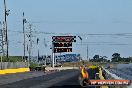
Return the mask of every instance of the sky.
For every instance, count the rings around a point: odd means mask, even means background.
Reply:
[[[65,33],[63,34],[71,33],[67,35],[80,36],[81,36],[83,40],[82,39],[82,44],[78,37],[76,38],[77,42],[73,44],[73,53],[80,53],[84,59],[85,57],[86,59],[87,44],[88,46],[89,54],[89,58],[91,58],[96,54],[98,54],[102,56],[106,56],[110,58],[113,53],[120,53],[122,57],[127,57],[132,56],[132,51],[131,53],[132,47],[132,9],[132,0],[6,0],[7,7],[10,11],[10,13],[8,17],[7,18],[9,34],[9,55],[23,55],[23,38],[22,29],[22,14],[24,11],[26,20],[29,22],[25,24],[25,29],[27,33],[29,30],[29,28],[28,24],[32,24],[33,34],[33,38],[32,38],[34,42],[33,44],[32,55],[37,55],[37,51],[38,47],[41,55],[46,54],[51,54],[51,49],[50,51],[52,35],[53,36],[58,35],[60,35],[60,33]],[[4,21],[4,11],[3,0],[0,0],[0,22]],[[39,44],[37,47],[36,40],[38,38],[40,39]],[[44,39],[46,40],[47,46],[46,48],[44,45]],[[28,43],[28,38],[26,38],[26,46]],[[35,32],[40,32],[36,34]],[[25,53],[28,55],[28,52]]]

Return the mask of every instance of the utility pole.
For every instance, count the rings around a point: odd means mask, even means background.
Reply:
[[[54,68],[54,63],[55,57],[54,48],[54,44],[52,40],[52,68]]]
[[[29,29],[30,31],[29,34],[30,32],[29,37],[29,46],[30,44],[29,49],[29,63],[31,60],[31,54],[32,42],[32,26],[33,25],[29,24]]]
[[[44,37],[44,47],[46,51],[47,46],[46,39]],[[46,66],[47,58],[47,53],[45,53],[46,58],[43,60],[45,60],[44,63],[45,61],[44,65]]]
[[[89,49],[88,48],[89,48],[87,43],[87,61],[89,60]]]
[[[3,20],[2,27],[2,35],[1,33],[2,37],[2,52],[3,56],[7,55],[5,54],[6,42],[6,33],[5,26],[5,22]]]
[[[0,22],[1,27],[0,30],[0,52],[2,56],[3,53],[3,32],[2,23]]]
[[[0,30],[0,51],[1,55],[0,53],[1,60],[0,58],[1,66],[1,70],[2,68],[2,64],[3,60],[2,59],[5,54],[4,53],[4,36],[5,38],[4,34],[5,30],[4,29],[5,25],[4,27],[4,21],[2,25],[2,22],[0,22],[1,27]]]
[[[39,38],[37,38],[37,44],[38,52],[37,50],[38,54],[37,56],[38,62],[39,64]]]
[[[9,43],[8,39],[8,35],[7,22],[7,16],[9,15],[9,11],[11,10],[7,10],[6,7],[6,1],[4,0],[4,7],[5,11],[4,9],[5,13],[4,11],[5,19],[5,24],[6,36],[6,43],[7,47],[5,48],[7,48],[6,53],[7,58],[10,59],[8,58],[9,56],[8,53],[9,55],[8,48],[8,43],[9,45],[8,41]]]
[[[1,52],[0,53],[2,53],[1,56],[1,62],[0,60],[1,64],[1,71],[2,69],[2,60],[3,48],[3,32],[1,31],[3,31],[2,27],[2,23],[0,22],[1,27],[0,31],[1,35],[0,33],[1,39],[1,45],[0,43],[1,48]]]
[[[2,25],[1,33],[2,41],[1,39],[2,45],[2,55],[4,56],[5,55],[4,50],[4,35],[5,29],[4,31],[4,26],[3,27]],[[3,26],[4,24],[4,23],[3,21]]]
[[[2,54],[4,57],[4,36],[3,33],[4,35],[3,31],[4,31],[2,27],[1,33],[2,31]]]
[[[81,47],[82,49],[82,40],[83,40],[81,36],[78,36],[79,40],[80,38],[81,43]],[[80,51],[80,58],[81,56],[81,50]]]
[[[88,42],[86,48],[87,46],[87,61],[89,61],[89,47]],[[85,38],[88,40],[88,37]]]
[[[23,29],[24,41],[23,45],[24,47],[24,55],[23,59],[25,60],[25,25],[24,25],[26,22],[26,20],[24,16],[24,11],[23,13]]]

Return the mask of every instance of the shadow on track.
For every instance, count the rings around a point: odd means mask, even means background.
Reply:
[[[84,88],[80,86],[78,78],[79,74],[77,76],[76,74],[73,78],[72,76],[71,78],[58,83],[48,88]],[[87,88],[96,88],[94,87],[84,87]]]

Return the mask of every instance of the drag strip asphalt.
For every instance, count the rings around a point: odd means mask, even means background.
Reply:
[[[60,83],[69,80],[67,79],[72,79],[77,78],[78,74],[79,74],[79,70],[64,70],[62,71],[53,73],[45,75],[39,76],[40,77],[35,77],[27,79],[26,79],[19,81],[7,84],[1,85],[0,84],[0,88],[44,88],[53,87],[51,86],[58,84],[56,83]],[[73,81],[77,81],[79,80],[75,80]]]

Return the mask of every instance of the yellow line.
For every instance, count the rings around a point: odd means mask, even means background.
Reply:
[[[31,70],[28,68],[18,68],[16,69],[8,69],[0,70],[0,74],[7,74],[16,73],[27,72]]]

